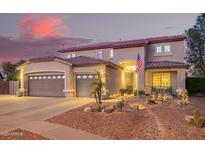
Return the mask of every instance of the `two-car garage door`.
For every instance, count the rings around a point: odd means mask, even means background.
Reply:
[[[36,96],[55,97],[63,97],[66,95],[63,93],[64,85],[64,80],[65,76],[62,74],[54,74],[50,75],[34,75],[28,76],[28,95],[31,96]],[[91,90],[91,83],[96,80],[96,76],[93,74],[79,74],[77,75],[76,76],[76,93],[77,97],[92,97],[90,96]]]
[[[58,75],[53,74],[51,75],[43,75],[29,76],[28,79],[28,92],[29,96],[42,96],[59,97],[63,97],[65,96],[63,92],[64,86],[64,78],[65,78],[63,74],[56,74]]]

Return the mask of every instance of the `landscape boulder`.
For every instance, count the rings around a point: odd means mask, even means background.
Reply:
[[[103,112],[108,113],[112,113],[115,109],[116,108],[112,105],[109,106],[104,108],[103,111]]]
[[[185,119],[185,122],[186,120],[189,124],[194,120],[194,116],[190,115],[186,115],[184,119]]]
[[[92,108],[90,107],[85,107],[84,110],[84,112],[92,112]]]

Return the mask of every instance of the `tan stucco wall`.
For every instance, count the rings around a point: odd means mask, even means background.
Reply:
[[[105,65],[93,65],[89,66],[75,67],[73,69],[73,73],[93,73],[94,71],[94,73],[98,71],[104,71],[105,69]]]
[[[175,42],[171,42],[163,43],[151,44],[147,46],[147,61],[170,61],[183,62],[184,60],[185,55],[186,57],[186,52],[185,48],[184,41],[179,41]],[[155,53],[155,47],[159,45],[169,45],[171,46],[171,50],[172,54],[170,55],[163,55],[165,56],[159,55],[157,56]]]
[[[113,94],[119,93],[119,89],[122,88],[122,76],[121,78],[122,73],[122,69],[118,68],[119,69],[108,67],[107,65],[106,70],[107,75],[106,84],[106,92],[107,90],[108,94],[112,95]]]
[[[72,92],[72,88],[71,81],[72,83],[70,76],[71,76],[72,68],[71,69],[70,65],[66,64],[56,61],[51,61],[49,62],[37,62],[28,64],[20,69],[22,70],[21,71],[24,76],[23,80],[21,82],[21,89],[23,89],[27,90],[27,85],[26,87],[27,80],[26,82],[27,78],[26,76],[29,74],[37,73],[48,72],[60,72],[64,74],[65,76],[64,90],[65,96],[68,96],[73,95]]]

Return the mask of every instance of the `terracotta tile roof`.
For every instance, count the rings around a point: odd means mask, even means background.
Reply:
[[[158,61],[156,62],[147,62],[145,68],[146,69],[161,69],[176,68],[186,68],[189,66],[185,63],[180,62],[166,61]]]
[[[46,57],[42,57],[30,59],[29,62],[41,62],[54,61],[56,59],[64,61],[70,63],[74,66],[85,66],[99,64],[105,64],[118,67],[121,67],[109,61],[101,59],[93,58],[92,57],[80,56],[72,58],[65,59],[58,57],[54,57],[48,56]]]
[[[82,56],[78,56],[78,57],[66,59],[65,60],[70,63],[74,66],[85,66],[99,64],[105,64],[116,67],[120,67],[120,66],[109,61],[101,59],[94,58],[90,57]]]
[[[57,51],[62,53],[71,52],[79,51],[92,50],[98,49],[111,48],[115,48],[113,49],[122,48],[135,47],[149,45],[147,44],[160,43],[167,42],[180,41],[184,40],[186,37],[183,35],[177,35],[173,36],[165,36],[161,37],[149,38],[133,40],[122,41],[112,42],[105,42],[92,44],[84,45],[73,47],[63,50]]]
[[[106,62],[104,60],[100,59],[93,58],[89,57],[82,56],[78,56],[78,57],[66,59],[65,60],[69,62],[73,65],[75,66],[84,65],[101,64],[106,64]]]

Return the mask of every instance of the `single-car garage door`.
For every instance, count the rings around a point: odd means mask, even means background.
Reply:
[[[64,75],[39,75],[35,76],[29,76],[28,79],[28,92],[29,96],[37,96],[54,97],[63,97],[65,96],[63,92],[64,86]]]
[[[95,77],[97,76],[90,74],[78,74],[80,75],[76,75],[76,85],[77,97],[92,97],[90,96],[91,90],[91,83],[95,80],[97,79]]]

